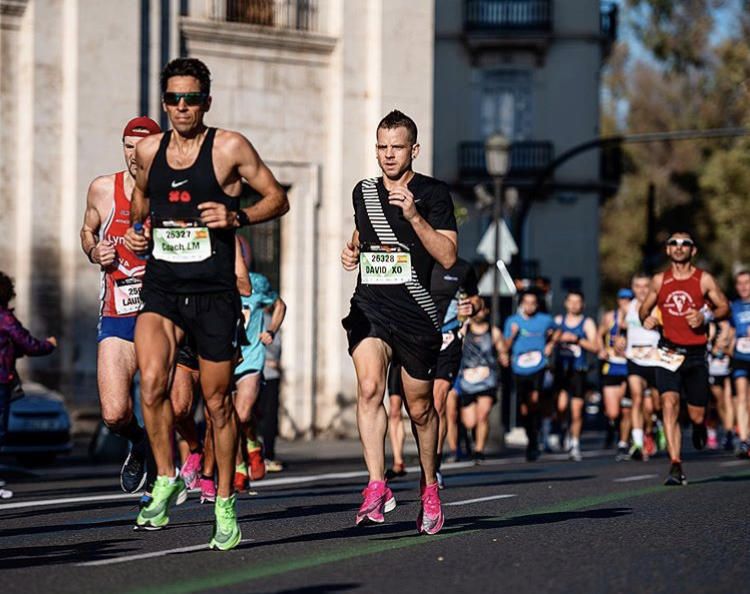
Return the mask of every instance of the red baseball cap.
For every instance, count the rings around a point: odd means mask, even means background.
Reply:
[[[153,120],[145,116],[141,116],[132,119],[127,123],[123,131],[123,138],[126,136],[132,136],[143,137],[159,133],[162,131],[159,125]]]

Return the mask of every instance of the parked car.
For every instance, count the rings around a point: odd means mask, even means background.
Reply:
[[[72,450],[70,418],[61,395],[37,383],[27,382],[14,393],[10,406],[9,425],[4,445],[0,449],[0,453],[5,454],[16,455],[22,462],[31,463],[51,462],[57,455],[68,453]]]

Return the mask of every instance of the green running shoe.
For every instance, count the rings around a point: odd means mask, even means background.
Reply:
[[[144,507],[140,511],[137,517],[135,529],[157,530],[166,526],[169,522],[169,507],[173,504],[179,505],[185,501],[187,496],[187,490],[184,482],[181,478],[177,478],[174,482],[170,482],[169,478],[165,476],[159,476],[156,480],[151,495],[151,501]]]
[[[211,540],[209,544],[210,549],[220,550],[224,551],[229,550],[237,546],[241,539],[241,533],[237,518],[235,506],[236,500],[236,493],[227,499],[217,496],[215,504],[215,514],[216,522]]]

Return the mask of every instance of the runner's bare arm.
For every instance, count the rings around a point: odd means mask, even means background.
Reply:
[[[612,318],[612,311],[603,312],[597,331],[597,338],[599,342],[597,350],[600,358],[606,358],[606,351],[604,347],[606,343],[606,336],[609,330]]]
[[[412,192],[405,186],[399,186],[389,192],[389,203],[402,209],[404,218],[409,222],[427,251],[435,260],[445,268],[449,268],[455,264],[457,256],[457,233],[451,230],[435,229],[418,213]]]
[[[264,345],[270,345],[273,341],[274,335],[278,332],[286,315],[287,307],[284,301],[279,296],[274,303],[270,321],[267,330],[261,333],[260,337],[261,341]]]
[[[235,271],[237,288],[240,295],[249,296],[252,294],[252,288],[249,276],[249,272],[242,254],[239,238],[235,237]]]
[[[652,321],[651,312],[657,303],[658,293],[660,291],[663,279],[663,273],[659,273],[653,276],[649,293],[639,308],[639,317],[645,328],[649,329],[653,329],[654,326],[650,324],[646,325],[646,320],[650,317]]]
[[[599,351],[600,343],[597,334],[597,330],[595,322],[590,318],[585,318],[583,329],[586,336],[579,341],[579,345],[584,349],[592,353],[595,353]]]
[[[250,187],[261,195],[261,199],[254,204],[238,211],[230,211],[222,204],[214,202],[205,202],[198,205],[203,222],[210,228],[227,228],[260,223],[283,216],[290,209],[286,193],[262,160],[252,145],[242,134],[227,130],[218,130],[216,138],[215,149],[219,149],[223,162],[232,164],[232,171],[224,188],[226,192],[230,186],[244,179]]]
[[[109,242],[99,242],[99,235],[102,225],[100,210],[104,210],[107,200],[111,195],[113,184],[112,176],[101,176],[94,179],[88,188],[86,208],[80,234],[81,246],[83,251],[91,262],[105,266],[109,265],[114,261],[115,253],[114,245]]]
[[[718,321],[727,318],[730,312],[730,307],[727,299],[723,292],[719,287],[714,278],[711,274],[704,273],[701,278],[701,287],[713,305],[713,312],[714,318]]]
[[[352,235],[352,239],[346,245],[341,255],[341,261],[343,266],[346,271],[352,271],[357,268],[359,261],[359,249],[360,243],[358,230],[355,230]]]

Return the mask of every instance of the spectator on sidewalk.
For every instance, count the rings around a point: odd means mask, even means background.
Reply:
[[[50,337],[45,340],[36,339],[24,327],[15,316],[9,304],[15,296],[14,285],[12,279],[0,271],[0,448],[2,448],[8,429],[10,401],[13,389],[20,382],[15,369],[16,360],[24,355],[31,356],[39,356],[51,353],[57,345],[55,337]],[[10,499],[13,495],[12,491],[5,489],[5,483],[0,480],[0,499]]]

